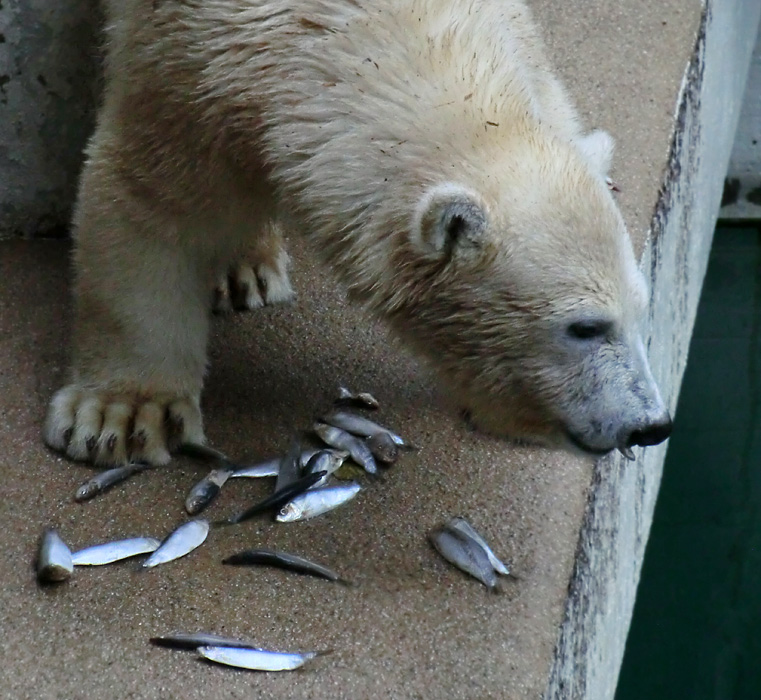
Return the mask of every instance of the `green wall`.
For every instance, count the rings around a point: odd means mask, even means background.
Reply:
[[[718,227],[715,236],[667,457],[622,670],[615,700],[761,700],[761,224],[741,227]]]

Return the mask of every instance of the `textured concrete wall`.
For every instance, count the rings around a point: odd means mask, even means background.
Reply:
[[[0,237],[58,234],[65,231],[70,215],[84,145],[93,127],[98,41],[101,23],[97,0],[0,0],[0,174]]]
[[[688,350],[738,117],[761,8],[759,0],[707,1],[693,58],[687,67],[678,104],[670,157],[641,264],[651,284],[650,337],[659,339],[649,347],[653,373],[674,411]],[[619,457],[600,460],[596,467],[569,592],[569,597],[546,700],[608,700],[614,696],[667,446],[644,449],[636,463],[625,462]]]
[[[734,146],[727,175],[727,186],[725,190],[725,200],[720,213],[721,218],[734,219],[761,219],[761,30],[758,35],[746,87],[744,101]]]

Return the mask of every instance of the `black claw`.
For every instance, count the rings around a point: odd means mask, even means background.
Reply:
[[[73,434],[73,427],[70,427],[65,430],[62,437],[65,446],[68,447],[70,441]]]
[[[96,436],[92,435],[88,437],[85,443],[87,451],[91,453],[95,449],[97,442]]]

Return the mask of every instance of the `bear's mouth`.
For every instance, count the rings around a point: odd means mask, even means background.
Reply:
[[[587,444],[581,439],[569,430],[565,430],[566,437],[571,443],[574,446],[586,454],[597,456],[602,456],[614,451],[615,447],[606,448],[594,447]]]

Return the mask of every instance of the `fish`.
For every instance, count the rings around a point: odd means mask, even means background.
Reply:
[[[462,517],[453,517],[445,524],[448,529],[457,531],[474,540],[483,550],[486,554],[492,566],[498,574],[507,576],[510,575],[509,568],[497,557],[481,535]]]
[[[275,517],[277,522],[293,522],[312,518],[332,510],[354,498],[362,488],[356,481],[340,485],[311,489],[294,498],[284,505]]]
[[[150,537],[139,537],[103,543],[79,550],[72,554],[72,561],[75,566],[96,566],[108,564],[138,555],[154,552],[161,544],[160,540]]]
[[[304,468],[305,474],[313,473],[319,471],[326,471],[326,476],[310,488],[317,488],[325,484],[331,475],[338,470],[349,456],[349,453],[345,451],[327,450],[321,450],[315,453]]]
[[[339,574],[324,566],[294,554],[263,548],[242,551],[224,559],[222,563],[228,565],[242,566],[255,565],[264,565],[273,566],[304,574],[320,577],[334,582],[347,583]]]
[[[300,444],[298,440],[294,440],[291,444],[286,454],[281,458],[275,487],[276,492],[281,490],[288,485],[298,480],[301,475],[301,465],[299,459],[301,452]]]
[[[318,422],[313,425],[314,432],[327,444],[339,450],[344,450],[349,452],[353,460],[371,474],[376,474],[378,470],[375,460],[368,446],[361,440],[346,431],[334,426]]]
[[[345,387],[340,386],[338,391],[339,395],[335,402],[338,405],[351,405],[374,410],[380,407],[378,400],[369,393],[365,392],[354,393]]]
[[[276,457],[253,465],[245,466],[240,466],[231,474],[231,478],[255,478],[277,476],[278,474],[282,457]],[[299,464],[302,469],[305,467],[309,460],[319,450],[313,449],[306,449],[301,452],[299,456]]]
[[[448,561],[480,581],[491,591],[497,591],[497,575],[486,553],[474,540],[458,531],[445,528],[434,529],[430,534],[431,543],[440,554]]]
[[[178,633],[173,635],[153,637],[149,639],[151,643],[158,646],[183,650],[195,650],[199,647],[204,646],[214,646],[244,648],[257,648],[252,643],[236,639],[213,634],[203,633]]]
[[[82,502],[89,500],[105,491],[111,487],[142,471],[149,469],[151,465],[140,463],[137,463],[109,469],[100,473],[80,486],[76,492],[75,497],[75,501]]]
[[[216,524],[222,525],[237,524],[266,511],[279,508],[292,499],[308,489],[325,476],[327,472],[318,472],[309,474],[292,483],[256,504],[238,514]]]
[[[228,464],[232,463],[224,453],[209,446],[198,443],[187,442],[179,445],[178,452],[192,458],[205,460],[212,462],[218,462]]]
[[[186,511],[191,515],[196,515],[206,508],[220,492],[222,487],[228,479],[234,472],[234,467],[230,466],[213,470],[199,482],[193,486],[186,499],[185,504]]]
[[[37,578],[42,583],[55,583],[67,580],[73,572],[72,554],[69,548],[63,541],[55,529],[49,528],[44,531],[40,543],[36,565]]]
[[[247,466],[242,466],[231,473],[230,478],[257,478],[277,476],[279,471],[280,457]]]
[[[356,414],[345,411],[334,411],[321,418],[323,422],[341,429],[360,437],[368,438],[379,433],[387,433],[398,446],[412,448],[412,445],[406,442],[402,437],[390,430],[370,420]]]
[[[388,433],[381,432],[369,437],[365,441],[376,460],[386,465],[390,465],[396,462],[399,456],[399,447]]]
[[[230,666],[252,670],[267,671],[284,671],[296,669],[317,656],[322,652],[289,653],[270,651],[262,649],[216,646],[202,646],[197,649],[200,656],[214,662]]]
[[[209,521],[202,519],[197,519],[186,522],[171,533],[141,566],[145,568],[151,568],[186,555],[201,545],[206,540],[209,530]]]

